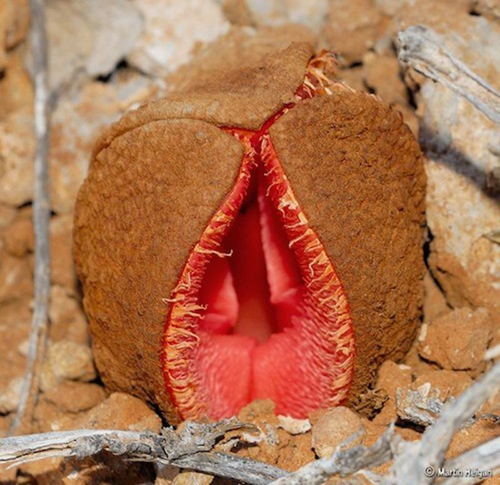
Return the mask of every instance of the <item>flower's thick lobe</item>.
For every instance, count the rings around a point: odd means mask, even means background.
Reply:
[[[400,116],[377,98],[328,81],[322,57],[312,60],[311,48],[304,44],[295,44],[263,59],[260,64],[216,73],[178,93],[129,113],[102,136],[95,150],[89,174],[79,194],[76,207],[75,256],[84,291],[84,305],[89,319],[97,365],[107,386],[135,394],[157,405],[171,421],[205,415],[215,418],[234,414],[252,398],[271,397],[280,413],[303,417],[312,409],[344,403],[358,404],[382,361],[402,356],[410,346],[420,316],[425,178],[419,148]]]

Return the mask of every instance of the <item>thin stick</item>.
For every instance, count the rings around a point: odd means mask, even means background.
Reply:
[[[443,466],[444,457],[453,436],[460,429],[471,419],[481,406],[485,402],[500,389],[500,364],[496,364],[490,371],[477,381],[455,400],[444,405],[441,416],[434,425],[428,428],[420,441],[407,444],[404,451],[395,458],[393,469],[396,479],[395,484],[405,480],[409,483],[419,483],[424,484],[432,482],[433,478],[430,474],[425,475],[425,470],[429,469],[436,470]],[[495,457],[499,460],[500,456]]]
[[[249,484],[264,485],[280,477],[286,476],[288,472],[264,463],[227,453],[211,452],[216,443],[228,431],[250,428],[235,420],[224,420],[219,422],[207,424],[185,423],[184,428],[179,434],[168,428],[164,429],[161,434],[142,432],[111,430],[80,430],[46,433],[6,438],[0,441],[0,463],[10,463],[14,466],[27,462],[51,457],[69,457],[86,458],[104,451],[128,460],[148,462],[185,468],[242,481]]]
[[[398,46],[399,50],[398,57],[401,62],[408,64],[423,75],[435,81],[440,82],[456,93],[465,98],[494,122],[500,124],[500,93],[473,72],[461,61],[454,56],[444,45],[440,37],[431,29],[418,24],[398,33]]]
[[[337,449],[333,455],[329,458],[324,458],[311,462],[292,474],[274,481],[271,485],[320,485],[324,483],[331,477],[335,475],[339,475],[343,477],[352,475],[357,472],[368,468],[375,467],[388,461],[392,458],[391,443],[396,440],[400,439],[394,435],[394,427],[390,426],[387,430],[377,441],[372,447],[367,447],[360,445],[347,449]]]
[[[35,98],[34,112],[35,120],[36,153],[34,163],[34,183],[33,220],[35,239],[34,309],[29,344],[29,351],[25,376],[17,413],[9,429],[10,435],[20,431],[26,426],[30,425],[38,394],[40,370],[45,350],[48,327],[48,314],[50,283],[50,256],[49,233],[50,206],[49,195],[48,155],[49,141],[49,120],[47,74],[47,42],[45,26],[45,7],[44,0],[31,0]]]
[[[452,485],[458,485],[473,484],[482,481],[482,476],[487,477],[489,473],[493,474],[499,470],[500,466],[500,438],[496,438],[481,445],[453,459],[447,460],[442,467],[446,470],[469,470],[468,477],[466,472],[460,477],[453,477],[444,481],[443,484]]]

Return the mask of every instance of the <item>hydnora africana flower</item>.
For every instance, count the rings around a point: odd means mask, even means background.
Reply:
[[[419,146],[399,114],[373,95],[355,91],[334,80],[331,57],[326,53],[314,57],[310,45],[297,43],[263,58],[259,64],[218,72],[180,91],[130,112],[102,136],[95,149],[88,176],[80,191],[76,205],[75,252],[98,368],[108,388],[129,392],[157,405],[171,422],[205,416],[214,419],[232,415],[253,399],[270,398],[276,402],[276,412],[301,418],[318,408],[360,403],[379,366],[387,358],[397,359],[407,351],[416,331],[421,303],[423,202],[425,179]]]

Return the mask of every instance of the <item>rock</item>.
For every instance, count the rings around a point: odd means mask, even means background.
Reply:
[[[473,311],[467,308],[455,310],[436,320],[431,324],[423,327],[422,333],[419,339],[419,352],[422,357],[438,364],[444,369],[453,370],[473,370],[481,364],[483,356],[492,337],[492,332],[489,312],[483,308]]]
[[[1,358],[0,373],[0,388],[6,388],[12,379],[24,375],[25,367],[25,356],[19,352],[18,348],[22,342],[27,340],[31,323],[31,312],[28,300],[19,300],[2,304],[0,308],[0,354]]]
[[[29,0],[6,0],[6,2],[1,2],[7,5],[7,13],[8,23],[6,31],[5,44],[8,50],[13,48],[21,42],[25,37],[29,29],[30,23],[30,15]]]
[[[11,380],[6,388],[0,389],[0,414],[7,414],[15,411],[19,405],[21,394],[22,387],[24,380],[23,376],[19,376]]]
[[[264,400],[255,400],[242,408],[238,415],[238,419],[242,422],[255,424],[258,429],[258,433],[244,433],[242,436],[243,441],[248,445],[236,451],[238,455],[265,462],[271,464],[276,464],[278,460],[281,447],[291,439],[290,435],[283,430],[278,428],[278,418],[275,413],[275,403],[271,400],[268,399]],[[226,437],[231,437],[230,432]]]
[[[59,469],[60,464],[63,460],[60,458],[49,458],[23,464],[19,467],[20,469],[17,474],[26,477],[32,483],[36,483],[36,485],[49,485],[57,483],[63,483],[64,475]]]
[[[494,395],[489,398],[481,407],[477,414],[481,415],[482,414],[493,414],[500,415],[500,391],[497,391]]]
[[[58,431],[62,430],[60,423],[66,416],[74,417],[74,414],[67,414],[55,404],[44,399],[42,394],[36,405],[33,416],[33,422],[31,432],[34,433],[40,433]]]
[[[243,422],[255,423],[260,420],[267,420],[267,422],[271,422],[274,424],[278,424],[278,419],[275,414],[275,403],[269,399],[263,400],[255,400],[250,403],[242,408],[238,415],[238,419]]]
[[[159,432],[161,428],[161,419],[143,402],[129,395],[118,393],[113,394],[90,410],[76,414],[62,411],[59,405],[63,403],[73,409],[78,406],[76,399],[66,400],[61,394],[64,387],[49,392],[49,399],[56,398],[58,405],[46,399],[47,393],[43,394],[41,401],[37,407],[35,417],[39,423],[40,430],[59,431],[77,429],[110,429]],[[154,479],[152,467],[144,464],[128,463],[120,457],[104,454],[95,459],[89,458],[82,460],[77,458],[68,460],[56,459],[48,463],[43,459],[38,466],[28,465],[22,465],[23,472],[36,478],[36,484],[49,485],[53,483],[61,483],[68,485],[75,483],[109,483],[152,483]],[[77,384],[79,388],[77,394],[83,393],[83,387],[92,386],[92,395],[95,391],[94,384]],[[66,383],[62,386],[72,385],[76,383]],[[102,393],[97,392],[94,398]]]
[[[0,119],[4,119],[15,112],[20,111],[31,113],[33,106],[33,88],[31,80],[26,70],[20,55],[16,51],[7,56],[3,77],[0,81],[0,98],[2,101],[0,108]]]
[[[360,417],[355,412],[348,408],[340,406],[326,411],[318,420],[314,425],[312,431],[312,446],[316,453],[321,458],[330,457],[339,445],[343,444],[343,447],[348,448],[360,444],[362,441],[365,430]],[[358,432],[358,436],[346,444],[346,440]]]
[[[429,383],[432,389],[438,389],[440,393],[439,395],[439,399],[444,402],[451,396],[456,398],[470,386],[473,382],[470,376],[463,372],[456,372],[448,370],[438,370],[421,373],[412,384],[411,389],[416,390],[423,385]]]
[[[417,338],[413,343],[409,351],[405,357],[403,363],[411,368],[413,375],[418,375],[425,372],[430,371],[439,370],[440,368],[437,364],[425,360],[420,357],[419,350],[419,339]],[[422,324],[419,333],[419,338],[424,336],[427,331],[427,324]]]
[[[13,222],[15,218],[17,213],[15,209],[6,205],[0,204],[0,228],[4,228],[8,226]]]
[[[103,3],[99,0],[67,0],[63,2],[48,2],[46,11],[49,48],[49,84],[52,91],[57,91],[61,87],[70,85],[77,74],[83,74],[88,77],[93,77],[110,73],[121,59],[131,50],[141,33],[143,27],[140,13],[131,2],[124,0],[109,0]]]
[[[430,323],[439,317],[443,316],[451,310],[447,303],[444,295],[430,274],[431,273],[427,273],[424,279],[424,290],[425,292],[423,314],[425,323]]]
[[[77,419],[72,424],[75,429],[81,428],[86,429],[112,429],[136,431],[144,431],[148,430],[157,433],[161,430],[162,424],[160,417],[142,401],[127,394],[121,393],[113,393],[104,401]]]
[[[49,316],[51,321],[49,332],[49,337],[52,341],[63,340],[67,340],[81,344],[89,344],[89,335],[87,322],[81,306],[81,302],[74,298],[72,292],[60,286],[55,285],[51,287]]]
[[[471,0],[458,0],[454,1],[444,0],[418,0],[418,2],[411,0],[404,0],[397,5],[398,0],[375,0],[379,3],[385,3],[387,8],[388,3],[393,3],[396,8],[391,8],[393,19],[391,30],[395,32],[400,29],[404,29],[411,25],[423,24],[435,30],[439,33],[454,38],[456,34],[469,36],[471,27],[473,29],[481,23],[481,19],[470,15]]]
[[[201,473],[181,470],[175,467],[162,466],[162,467],[158,469],[155,485],[209,485],[214,480],[213,476]]]
[[[474,0],[473,5],[473,11],[477,13],[490,19],[500,19],[500,2],[497,0]]]
[[[500,310],[500,245],[484,236],[499,229],[500,211],[499,197],[487,189],[489,173],[500,165],[500,158],[493,153],[500,147],[498,127],[468,102],[453,93],[441,84],[425,79],[416,98],[419,111],[422,115],[420,142],[427,155],[426,170],[428,179],[427,192],[427,220],[433,238],[429,262],[432,273],[443,289],[450,304],[454,307],[471,306],[489,308],[493,314]],[[401,27],[421,22],[435,29],[442,37],[447,48],[476,73],[499,90],[500,67],[500,25],[483,17],[469,15],[462,2],[438,2],[431,0],[424,0],[401,9],[397,16]]]
[[[328,44],[328,48],[336,52],[340,53],[348,64],[361,60],[364,54],[369,48],[373,47],[377,39],[384,32],[384,19],[380,12],[376,9],[371,0],[354,0],[347,2],[343,0],[332,0],[329,4],[328,15],[325,26],[325,38]]]
[[[50,345],[41,373],[41,387],[44,391],[48,390],[64,380],[76,380],[86,382],[93,380],[96,376],[96,373],[90,348],[87,346],[69,341],[65,341],[61,340]]]
[[[288,433],[292,435],[303,434],[311,430],[311,424],[309,419],[296,419],[286,416],[278,415],[278,426],[283,429]]]
[[[13,48],[22,41],[28,31],[30,14],[28,0],[3,0],[0,4],[0,71],[4,68],[7,61],[7,56],[6,51]]]
[[[6,60],[7,58],[5,41],[6,37],[6,31],[8,26],[9,16],[8,8],[9,8],[8,2],[2,2],[0,5],[0,73],[5,69]]]
[[[278,26],[290,23],[301,24],[309,28],[314,31],[320,31],[323,25],[328,11],[328,0],[317,0],[312,2],[307,0],[272,0],[268,1],[256,0],[245,0],[245,6],[251,18],[255,24],[260,25]]]
[[[365,418],[362,419],[362,420],[366,433],[363,437],[362,444],[367,447],[373,446],[376,442],[388,429],[386,425],[377,424]],[[394,432],[399,435],[404,439],[410,441],[421,440],[422,434],[410,428],[403,428],[395,425]]]
[[[63,412],[77,413],[91,409],[105,399],[106,394],[103,388],[99,384],[74,382],[70,381],[65,381],[43,393],[42,399],[57,406]]]
[[[72,292],[76,292],[77,280],[76,272],[73,260],[72,247],[71,243],[72,239],[73,217],[69,215],[52,217],[50,221],[50,237],[51,259],[51,282],[64,288]]]
[[[24,217],[22,218],[18,218],[5,232],[5,249],[13,256],[19,258],[24,256],[33,250],[34,239],[32,219]]]
[[[373,52],[369,52],[363,56],[363,64],[365,65],[366,81],[367,86],[386,102],[392,105],[397,104],[404,105],[407,101],[407,90],[406,86],[399,75],[400,71],[399,63],[395,56],[382,55],[377,55]]]
[[[32,165],[34,153],[34,138],[32,128],[32,119],[31,114],[25,111],[18,111],[0,122],[0,203],[12,206],[19,206],[31,200],[33,188],[33,172]]]
[[[446,453],[446,459],[455,457],[480,445],[494,439],[498,438],[498,424],[491,420],[481,419],[469,426],[458,431],[454,436]]]
[[[29,263],[27,259],[21,259],[8,255],[5,250],[0,253],[0,303],[9,302],[18,299],[28,298],[32,296],[33,292],[33,285],[32,276]]]
[[[339,76],[338,74],[339,81],[341,81],[348,86],[358,91],[364,91],[368,92],[368,89],[365,83],[366,73],[365,66],[361,65],[357,65],[352,67],[344,67],[339,70]]]
[[[127,57],[128,62],[143,72],[157,76],[163,76],[174,71],[180,66],[189,61],[197,44],[204,42],[211,42],[229,31],[229,24],[224,17],[221,6],[215,0],[187,0],[180,2],[173,0],[134,0],[133,4],[138,8],[145,20],[145,30],[132,51]]]
[[[308,432],[309,433],[300,434],[292,436],[286,446],[282,446],[279,452],[279,457],[277,462],[277,466],[291,472],[295,471],[315,459],[315,455],[312,449],[312,433]]]
[[[214,480],[214,476],[207,475],[202,473],[192,472],[186,471],[188,472],[182,472],[177,475],[172,481],[172,485],[209,485]]]
[[[178,467],[162,465],[163,464],[158,464],[155,466],[156,470],[156,476],[155,485],[171,485],[175,477],[180,473],[180,469]]]
[[[254,26],[255,22],[251,13],[245,1],[246,0],[223,0],[222,4],[222,8],[225,16],[230,23],[237,26]]]
[[[372,423],[379,425],[388,425],[397,418],[396,407],[396,390],[399,388],[405,389],[409,387],[411,383],[411,368],[405,365],[399,365],[392,361],[385,361],[379,369],[379,374],[375,389],[384,391],[388,398],[383,407],[380,413],[375,416]]]
[[[117,76],[110,83],[92,82],[84,85],[81,90],[74,94],[69,94],[61,98],[52,116],[51,143],[50,151],[51,203],[54,211],[60,214],[72,213],[77,192],[86,175],[94,143],[103,129],[114,121],[133,104],[144,101],[152,92],[152,82],[140,74],[131,74],[127,76]]]

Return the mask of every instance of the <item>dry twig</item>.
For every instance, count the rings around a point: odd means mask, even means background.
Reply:
[[[339,449],[329,458],[323,458],[312,462],[306,465],[296,472],[272,482],[272,485],[318,485],[323,484],[330,476],[339,475],[343,477],[351,475],[361,470],[377,466],[386,462],[392,459],[391,444],[396,439],[392,425],[377,441],[372,447],[367,447],[360,445],[345,450]]]
[[[500,364],[496,364],[489,372],[476,382],[455,400],[444,405],[441,416],[434,425],[427,428],[421,440],[417,442],[405,443],[396,451],[393,472],[395,480],[388,483],[412,483],[425,484],[432,483],[433,477],[425,475],[425,470],[431,468],[435,470],[443,466],[444,456],[454,434],[459,430],[471,419],[481,406],[485,402],[500,389]],[[500,454],[498,450],[493,452],[488,465],[491,469],[500,470]]]
[[[439,36],[430,28],[424,26],[416,25],[398,33],[399,61],[408,64],[421,74],[435,81],[440,82],[456,93],[465,98],[486,115],[492,121],[500,124],[500,93],[493,88],[480,77],[471,71],[465,64],[450,53]]]
[[[308,464],[296,472],[274,482],[273,485],[297,485],[322,484],[331,476],[351,477],[341,483],[357,483],[356,474],[361,474],[373,483],[382,483],[388,485],[407,483],[418,485],[432,483],[437,476],[424,473],[429,468],[436,470],[442,468],[447,470],[473,468],[485,471],[490,470],[495,473],[500,470],[500,439],[495,439],[461,455],[453,460],[444,461],[444,455],[454,434],[469,422],[480,407],[485,402],[500,389],[500,363],[492,368],[484,377],[473,385],[458,398],[445,404],[438,410],[433,402],[432,406],[437,415],[441,412],[441,417],[435,420],[435,424],[427,428],[421,441],[407,442],[393,433],[393,427],[389,428],[373,447],[358,446],[345,450],[338,449],[331,458],[318,460]],[[380,476],[370,473],[367,469],[384,463],[394,459],[394,463],[388,475]],[[452,483],[470,484],[480,482],[480,477],[464,477]],[[424,399],[424,409],[429,403]]]
[[[500,471],[500,439],[493,440],[450,460],[444,461],[444,455],[454,434],[470,421],[481,405],[500,389],[500,362],[455,400],[447,403],[442,407],[441,417],[431,426],[427,428],[421,441],[407,442],[393,433],[393,427],[389,428],[373,447],[358,446],[348,449],[338,448],[332,457],[314,461],[292,474],[260,462],[239,457],[235,455],[211,451],[216,443],[228,431],[246,427],[235,420],[227,420],[210,424],[186,423],[178,434],[171,429],[164,429],[162,434],[104,430],[105,431],[82,430],[0,439],[0,463],[12,462],[16,464],[41,458],[74,456],[80,458],[91,456],[104,450],[129,460],[152,462],[196,470],[214,475],[233,478],[252,484],[296,485],[324,483],[331,476],[349,477],[342,483],[357,483],[357,476],[361,473],[372,482],[390,485],[405,483],[420,485],[432,483],[436,477],[425,473],[427,468],[452,470],[461,467],[474,468],[495,473]],[[391,461],[395,461],[388,475],[380,476],[371,473],[366,469]],[[477,483],[481,477],[464,477],[459,483]]]
[[[209,424],[185,423],[180,433],[176,433],[173,429],[167,428],[159,434],[148,432],[140,432],[109,430],[79,430],[48,433],[6,438],[0,441],[0,463],[12,462],[12,466],[39,459],[53,457],[70,457],[85,458],[105,451],[128,460],[150,462],[196,470],[214,475],[236,479],[250,484],[263,485],[287,474],[284,470],[259,462],[240,457],[236,455],[216,452],[210,452],[218,440],[222,438],[226,432],[239,429],[246,429],[250,427],[235,420],[225,420]]]
[[[37,398],[39,383],[39,376],[45,350],[48,325],[48,314],[50,283],[50,256],[49,233],[50,206],[49,193],[48,157],[49,139],[49,105],[47,82],[47,42],[45,26],[45,9],[44,0],[31,0],[33,51],[34,65],[33,69],[35,89],[35,104],[34,108],[35,120],[36,153],[34,163],[34,184],[33,217],[35,243],[34,310],[29,342],[29,349],[26,372],[16,416],[13,420],[9,430],[10,435],[20,431],[22,427],[30,424]]]
[[[454,459],[447,460],[444,464],[444,469],[449,470],[493,470],[499,467],[500,445],[500,438],[497,438],[481,445],[465,453]],[[441,484],[456,485],[472,484],[478,482],[478,477],[453,477],[440,482]]]

